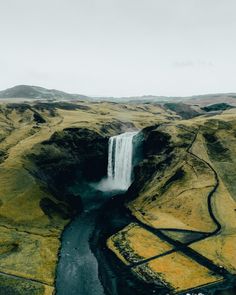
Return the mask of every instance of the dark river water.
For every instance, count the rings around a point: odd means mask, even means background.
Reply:
[[[89,239],[94,229],[97,212],[96,208],[83,213],[72,221],[63,234],[62,241],[61,256],[58,264],[56,286],[58,295],[92,295],[90,294],[104,295],[104,291],[98,276],[98,266],[97,261],[90,248]]]
[[[111,192],[107,193],[97,192],[93,190],[82,197],[84,211],[71,221],[69,225],[65,229],[62,235],[61,242],[61,247],[59,260],[57,268],[56,283],[56,295],[104,295],[104,289],[99,279],[98,270],[98,263],[96,258],[90,248],[90,239],[95,229],[96,221],[99,214],[104,203],[116,193]]]

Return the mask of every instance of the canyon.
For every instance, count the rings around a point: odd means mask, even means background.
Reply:
[[[86,294],[184,294],[188,292],[202,292],[206,294],[233,294],[236,267],[235,252],[236,207],[235,200],[236,186],[235,160],[236,148],[236,112],[234,107],[205,111],[190,104],[186,107],[182,105],[167,106],[157,103],[117,103],[106,101],[89,101],[81,100],[70,102],[29,101],[25,102],[2,102],[0,106],[0,231],[0,294],[57,294],[61,295]]]

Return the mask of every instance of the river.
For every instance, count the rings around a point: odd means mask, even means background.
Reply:
[[[132,166],[133,146],[132,141],[137,132],[127,132],[120,135],[110,138],[109,145],[109,149],[107,175],[106,179],[94,187],[87,184],[87,187],[79,184],[72,189],[81,195],[83,206],[83,213],[77,217],[67,226],[62,235],[61,242],[60,258],[58,263],[56,281],[56,287],[57,295],[105,295],[104,290],[99,278],[98,263],[96,258],[91,250],[90,244],[90,240],[95,230],[96,222],[103,206],[112,196],[120,191],[125,191],[131,183]]]
[[[98,209],[93,209],[83,213],[72,221],[65,230],[62,237],[61,254],[58,266],[57,273],[56,287],[58,295],[90,295],[95,294],[100,295],[104,295],[104,291],[98,276],[98,263],[90,248],[89,241],[90,237],[94,230],[96,217],[98,213]]]

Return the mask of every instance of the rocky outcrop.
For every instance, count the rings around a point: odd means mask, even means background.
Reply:
[[[227,110],[233,108],[235,108],[235,106],[233,106],[227,103],[216,103],[218,104],[214,104],[206,106],[201,108],[203,111],[210,112],[222,111]]]
[[[192,105],[183,103],[181,102],[177,103],[173,103],[174,102],[170,103],[165,103],[164,106],[165,108],[170,110],[174,112],[180,116],[181,118],[186,119],[190,119],[200,115],[204,113],[203,110],[204,109],[197,108]]]
[[[32,153],[28,156],[35,165],[36,169],[32,171],[39,179],[43,181],[56,199],[60,201],[59,203],[44,197],[40,202],[41,207],[47,215],[58,214],[65,218],[72,215],[72,216],[82,209],[81,201],[79,196],[75,196],[67,190],[75,181],[80,182],[98,181],[99,180],[106,175],[108,147],[108,138],[102,136],[96,132],[85,128],[68,128],[54,133],[49,140],[43,142],[35,147]]]

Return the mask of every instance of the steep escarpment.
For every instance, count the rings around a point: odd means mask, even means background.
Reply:
[[[43,142],[35,147],[31,154],[28,156],[34,164],[36,166],[30,171],[41,180],[52,194],[60,203],[55,203],[53,200],[45,198],[41,200],[40,205],[43,211],[47,214],[52,214],[53,211],[60,213],[64,216],[70,217],[82,210],[82,206],[80,196],[75,196],[67,190],[68,188],[73,185],[73,182],[97,181],[106,175],[108,147],[108,138],[102,136],[95,131],[83,128],[68,128],[54,133],[49,140]]]
[[[223,282],[233,278],[236,271],[236,261],[233,257],[235,241],[235,181],[235,173],[233,168],[235,155],[235,129],[236,123],[234,114],[230,111],[213,118],[207,118],[201,117],[186,121],[163,124],[143,129],[143,160],[135,169],[135,180],[126,195],[126,206],[133,216],[129,224],[109,238],[107,242],[108,247],[135,275],[148,284],[152,285],[151,290],[157,292],[160,285],[174,293],[185,292],[194,289],[206,290],[215,286],[222,286]],[[178,276],[181,270],[181,278]]]

